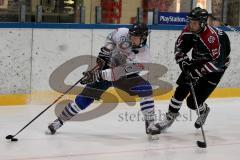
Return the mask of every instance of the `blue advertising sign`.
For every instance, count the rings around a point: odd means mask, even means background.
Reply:
[[[186,25],[187,19],[187,15],[190,13],[181,13],[165,12],[159,12],[158,17],[158,24],[162,24],[175,25]]]

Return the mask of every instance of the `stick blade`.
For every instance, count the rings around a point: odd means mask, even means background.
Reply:
[[[11,135],[9,135],[4,138],[8,139],[11,139],[15,136]]]
[[[207,144],[205,142],[197,141],[197,146],[201,148],[206,148],[207,146]]]

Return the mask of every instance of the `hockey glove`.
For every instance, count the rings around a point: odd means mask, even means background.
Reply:
[[[97,70],[93,71],[89,71],[83,72],[83,77],[81,79],[80,83],[84,85],[87,84],[89,84],[102,81],[103,79],[102,80],[101,75],[99,71]]]
[[[195,84],[202,75],[201,74],[199,75],[198,69],[196,67],[191,61],[187,62],[186,61],[182,62],[182,70],[185,75],[185,77],[186,81],[191,82],[194,84]]]
[[[186,56],[182,58],[177,60],[177,64],[178,63],[180,68],[183,72],[187,70],[185,69],[188,69],[188,66],[192,65],[192,63],[189,58],[190,57]]]
[[[102,69],[108,65],[109,65],[111,60],[110,61],[111,55],[111,50],[105,47],[102,47],[100,52],[99,53],[98,57],[97,58],[97,63]]]

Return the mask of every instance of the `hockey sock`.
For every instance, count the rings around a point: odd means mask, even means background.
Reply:
[[[59,116],[60,120],[63,122],[64,122],[70,119],[80,112],[81,110],[75,102],[72,102],[67,105]]]
[[[154,101],[153,97],[149,96],[150,97],[141,97],[140,106],[141,106],[141,110],[143,114],[146,121],[154,121],[155,119],[154,103]]]
[[[169,112],[177,113],[180,109],[182,104],[182,101],[180,101],[176,99],[173,97],[172,97],[169,104]]]
[[[206,108],[206,104],[204,102],[203,104],[199,106],[200,115],[205,112]]]

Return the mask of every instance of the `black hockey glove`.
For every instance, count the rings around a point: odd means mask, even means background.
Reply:
[[[181,67],[180,67],[183,72],[186,73],[192,73],[190,72],[194,71],[195,68],[194,67],[193,63],[189,60],[187,61],[185,61],[181,62]]]
[[[187,62],[185,61],[181,63],[182,67],[182,70],[185,75],[185,80],[188,82],[192,82],[194,84],[197,82],[200,76],[197,72],[198,72],[198,71],[195,64],[190,61]]]
[[[109,48],[103,47],[102,47],[100,52],[99,53],[98,57],[97,58],[97,63],[101,68],[102,70],[105,66],[105,68],[109,65],[111,60],[110,61],[111,55],[111,50],[107,49]]]
[[[185,64],[189,64],[190,66],[191,62],[188,56],[185,54],[179,51],[180,52],[175,53],[175,58],[177,65],[178,63],[180,68],[184,73],[184,67],[183,69],[184,65]]]
[[[87,84],[89,84],[102,81],[103,79],[102,80],[101,75],[99,71],[100,70],[96,70],[94,71],[89,71],[83,72],[83,77],[81,79],[80,83],[84,85]]]

